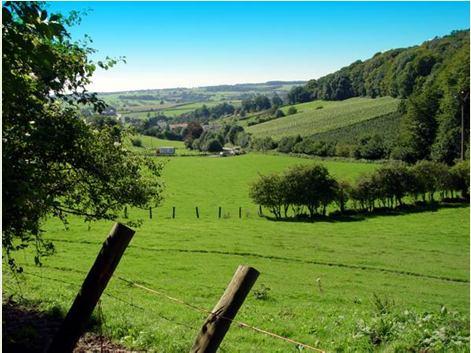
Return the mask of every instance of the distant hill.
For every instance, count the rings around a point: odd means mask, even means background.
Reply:
[[[337,129],[367,120],[379,117],[397,110],[399,100],[389,97],[384,97],[375,99],[358,97],[342,101],[329,101],[317,100],[312,102],[299,104],[292,106],[297,109],[297,113],[247,127],[247,131],[258,137],[271,137],[278,141],[281,137],[298,135],[306,136]],[[281,109],[287,114],[289,108],[285,107]]]

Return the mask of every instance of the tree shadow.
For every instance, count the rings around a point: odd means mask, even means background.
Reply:
[[[39,302],[31,301],[23,299],[16,301],[11,297],[7,298],[3,297],[2,310],[2,347],[5,352],[38,353],[44,353],[61,325],[65,316],[65,312],[58,306],[54,306],[50,309],[46,311],[40,310]],[[110,352],[127,352],[129,351],[112,343],[107,339],[96,334],[87,332],[80,340],[74,350],[74,353],[97,351]],[[85,330],[97,331],[100,324],[99,317],[93,314]]]
[[[394,208],[378,207],[371,211],[363,210],[346,210],[343,212],[335,211],[327,215],[315,215],[312,217],[306,214],[278,218],[268,215],[261,216],[271,221],[278,222],[320,223],[321,222],[329,223],[344,222],[357,222],[362,221],[380,216],[382,217],[389,216],[399,216],[429,212],[435,212],[441,209],[461,209],[469,206],[469,201],[462,199],[445,199],[440,202],[417,202],[413,205],[405,204]]]

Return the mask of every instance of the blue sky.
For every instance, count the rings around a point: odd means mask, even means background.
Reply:
[[[320,77],[349,64],[358,59],[367,59],[379,51],[415,45],[433,37],[447,34],[453,30],[469,28],[469,2],[55,2],[48,5],[50,11],[91,10],[83,19],[81,25],[70,28],[73,38],[80,39],[87,33],[93,40],[92,46],[99,51],[93,58],[99,59],[108,56],[125,56],[128,64],[121,64],[108,71],[97,71],[90,88],[99,91],[110,91],[178,87],[192,87],[208,85],[267,81],[272,80],[306,80]]]

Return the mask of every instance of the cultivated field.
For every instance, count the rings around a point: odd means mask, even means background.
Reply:
[[[153,212],[153,219],[149,220],[147,210],[129,210],[131,218],[140,217],[146,220],[136,233],[102,299],[105,333],[130,346],[161,352],[187,352],[206,315],[157,295],[127,285],[116,277],[121,276],[203,308],[212,309],[239,264],[247,264],[259,269],[261,275],[238,315],[239,320],[328,351],[372,351],[369,336],[359,336],[357,328],[361,320],[370,321],[374,310],[373,295],[394,300],[396,311],[439,312],[441,305],[466,317],[469,313],[469,207],[450,205],[432,212],[369,216],[348,221],[288,222],[274,222],[257,216],[257,208],[248,197],[248,185],[258,174],[281,170],[298,163],[314,163],[311,159],[254,154],[224,158],[194,157],[165,159],[164,179],[166,186],[164,205]],[[95,223],[90,226],[72,217],[67,232],[59,221],[50,219],[45,227],[46,237],[55,241],[58,253],[44,260],[44,267],[25,266],[27,282],[20,282],[21,293],[28,299],[42,301],[42,307],[51,310],[56,307],[67,310],[112,224],[108,222]],[[295,346],[234,325],[222,343],[221,352],[300,352]],[[351,179],[375,168],[376,164],[333,162],[323,162],[335,176]],[[8,271],[4,271],[4,290],[7,294],[17,292],[19,287]],[[393,352],[394,342],[377,346],[375,351]],[[223,206],[223,218],[217,219],[217,206]],[[32,260],[20,253],[18,260],[22,263]],[[195,217],[195,205],[200,207],[200,220]],[[176,207],[176,219],[171,218],[172,205]],[[238,207],[243,209],[243,219],[238,218]]]
[[[311,102],[294,105],[298,112],[296,114],[290,115],[259,124],[248,127],[247,131],[258,137],[270,136],[276,139],[286,136],[292,136],[296,135],[307,136],[326,131],[339,128],[387,114],[396,111],[399,100],[388,97],[375,98],[377,99],[365,98],[353,98],[342,101],[325,101],[319,100]],[[290,107],[285,107],[281,109],[286,113]]]

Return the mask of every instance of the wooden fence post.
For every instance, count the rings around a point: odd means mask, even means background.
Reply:
[[[173,206],[172,211],[172,217],[174,220],[176,213],[176,208],[177,207]]]
[[[242,218],[242,207],[239,207],[239,218]]]
[[[149,207],[149,218],[152,219],[152,207]]]
[[[63,322],[59,330],[55,335],[48,349],[47,353],[68,353],[72,352],[77,342],[82,334],[89,319],[102,293],[106,287],[123,254],[135,232],[131,229],[117,222],[111,230],[85,280]]]
[[[259,215],[262,216],[263,214],[262,210],[262,206],[260,204],[259,207]]]
[[[128,219],[126,218],[128,218],[128,213],[127,206],[125,206],[124,211],[124,218]]]
[[[218,218],[221,218],[222,211],[222,207],[220,205],[219,207],[218,214]]]
[[[199,220],[199,210],[197,205],[195,208],[196,214],[196,216]]]
[[[212,353],[216,352],[224,337],[230,327],[231,323],[259,275],[258,271],[251,267],[240,265],[234,275],[222,296],[203,325],[189,353]]]

